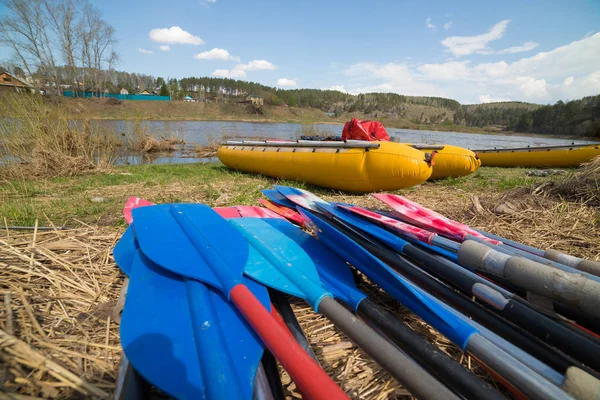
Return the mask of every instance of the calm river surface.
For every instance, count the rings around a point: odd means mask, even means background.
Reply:
[[[149,131],[158,136],[167,132],[176,132],[183,136],[189,145],[199,144],[203,145],[222,141],[225,136],[229,138],[258,137],[268,139],[274,138],[287,139],[297,139],[302,133],[302,125],[294,123],[261,123],[217,121],[147,121],[146,125]],[[534,135],[530,136],[479,134],[386,128],[393,141],[433,144],[447,144],[474,149],[558,145],[575,143],[595,143],[582,140],[557,138],[540,135]],[[146,163],[186,163],[215,161],[217,158],[203,159],[189,156],[183,152],[172,154],[167,157],[155,156],[150,158],[133,155],[124,155],[118,162],[131,164]],[[319,124],[318,129],[321,133],[331,135],[341,135],[342,126],[331,124]],[[126,131],[127,121],[103,121],[109,126],[113,127],[118,131]]]

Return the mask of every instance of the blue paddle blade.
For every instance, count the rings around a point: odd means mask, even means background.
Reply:
[[[317,211],[316,206],[316,202],[322,202],[324,201],[315,196],[311,193],[300,189],[291,187],[278,185],[274,185],[275,189],[281,194],[289,201],[297,205],[310,210]]]
[[[224,398],[233,393],[249,399],[252,395],[255,375],[263,353],[262,343],[238,312],[221,293],[197,281],[186,280],[155,265],[141,254],[135,254],[131,277],[121,327],[121,339],[124,350],[132,365],[150,382],[177,399]],[[249,288],[266,307],[271,307],[267,289],[248,279],[244,279]],[[194,331],[194,325],[203,327]]]
[[[309,303],[314,310],[318,311],[318,305],[322,298],[330,295],[322,286],[315,265],[309,256],[295,242],[273,227],[263,219],[251,218],[241,218],[228,220],[246,239],[252,249],[251,254],[244,268],[244,273],[248,276],[265,285],[280,291],[302,298]],[[281,219],[282,223],[288,224],[293,227],[289,222]]]
[[[205,398],[205,387],[198,359],[184,281],[179,277],[155,266],[146,266],[141,261],[140,256],[136,254],[132,262],[129,286],[120,328],[121,343],[125,353],[136,370],[148,381],[170,395],[179,398]]]
[[[439,304],[421,289],[399,275],[355,242],[323,220],[308,211],[300,210],[301,214],[308,219],[318,228],[316,231],[319,239],[342,258],[350,263],[402,304],[418,315],[464,350],[471,335],[478,332],[475,328],[469,325],[450,311]]]
[[[131,275],[131,270],[133,263],[133,261],[139,247],[134,235],[133,229],[130,225],[113,248],[113,256],[117,265],[128,277]]]
[[[221,290],[228,296],[232,288],[242,282],[243,269],[248,257],[249,248],[246,241],[239,231],[232,226],[208,206],[199,204],[166,204],[150,207],[141,207],[133,210],[134,221],[133,225],[135,236],[144,254],[156,264],[174,273],[201,281]],[[221,268],[224,264],[228,268]]]
[[[290,201],[284,196],[276,190],[268,189],[266,190],[262,190],[262,192],[268,199],[274,203],[284,207],[290,208],[295,210],[295,204]]]
[[[279,231],[298,244],[308,255],[312,260],[317,268],[318,274],[325,288],[338,298],[357,311],[360,302],[367,296],[356,287],[350,267],[339,257],[320,242],[310,235],[295,226],[284,220],[276,219],[265,219],[264,221]]]

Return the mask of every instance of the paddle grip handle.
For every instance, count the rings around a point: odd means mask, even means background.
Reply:
[[[231,291],[229,295],[231,300],[256,332],[266,346],[290,375],[298,387],[307,398],[327,400],[332,399],[348,399],[346,395],[320,367],[302,348],[294,339],[288,330],[282,327],[271,314],[265,308],[244,284],[238,284]]]

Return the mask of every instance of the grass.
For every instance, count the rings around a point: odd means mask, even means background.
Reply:
[[[219,163],[208,164],[146,165],[116,167],[111,173],[29,180],[12,180],[0,185],[0,225],[4,224],[3,217],[8,225],[19,225],[32,226],[38,218],[40,226],[51,222],[61,225],[68,225],[76,220],[91,224],[120,226],[124,224],[121,214],[122,207],[129,196],[140,196],[158,203],[173,202],[199,202],[214,206],[227,206],[241,204],[256,205],[256,199],[262,197],[261,190],[269,188],[276,183],[305,187],[302,183],[277,180],[259,175],[242,173],[231,170]],[[514,187],[525,186],[547,178],[533,178],[525,176],[525,169],[510,169],[482,167],[476,173],[466,177],[429,182],[403,192],[408,193],[417,191],[430,190],[451,195],[477,194],[503,191]],[[323,188],[308,187],[320,195],[331,195],[336,193]],[[102,197],[102,202],[91,202],[92,197]]]

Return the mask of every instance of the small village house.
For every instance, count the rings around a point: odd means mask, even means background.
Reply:
[[[146,89],[145,89],[143,90],[137,94],[140,95],[146,95],[151,96],[154,94]]]
[[[35,89],[30,85],[17,78],[13,76],[7,72],[2,72],[4,73],[0,73],[0,94],[8,93],[12,92],[23,93],[29,92],[30,93],[35,93]]]
[[[128,95],[129,93],[127,89],[125,88],[121,88],[120,93],[120,95]]]

